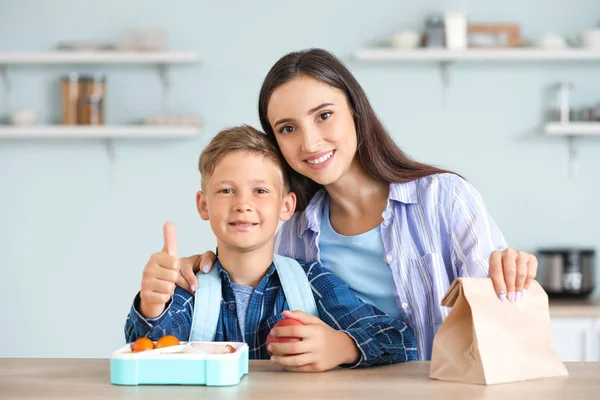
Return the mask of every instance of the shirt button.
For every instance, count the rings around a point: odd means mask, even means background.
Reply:
[[[234,305],[233,303],[229,305],[229,309],[233,311],[234,309],[235,311],[235,303]]]
[[[401,304],[401,306],[405,311],[408,307],[408,303],[405,302]]]
[[[386,262],[388,262],[388,263],[392,261],[393,260],[393,256],[391,254],[387,254],[385,258]]]
[[[384,220],[383,223],[383,225],[387,227],[388,226],[390,225],[390,221],[388,220]]]
[[[370,350],[369,353],[371,356],[375,356],[375,352],[372,350]]]
[[[382,217],[386,220],[387,220],[391,217],[391,213],[389,211],[385,210],[382,214]]]

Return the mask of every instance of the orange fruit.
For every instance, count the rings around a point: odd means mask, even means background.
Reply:
[[[266,340],[266,346],[268,347],[270,343],[275,342],[275,343],[282,342],[282,343],[289,342],[297,342],[302,340],[296,337],[274,337],[269,333]],[[304,325],[300,321],[288,318],[284,318],[276,323],[272,328],[278,327],[282,327],[292,325]],[[272,355],[270,351],[268,350],[266,351]]]
[[[132,352],[139,352],[147,350],[151,350],[155,348],[154,344],[152,340],[146,337],[144,337],[137,339],[132,345]]]
[[[162,337],[157,341],[155,348],[162,348],[171,346],[175,346],[180,344],[179,340],[175,337],[171,335],[167,335]]]

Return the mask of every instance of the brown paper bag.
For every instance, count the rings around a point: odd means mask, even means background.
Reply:
[[[434,338],[430,368],[430,377],[436,379],[486,385],[558,376],[567,376],[568,372],[551,346],[550,331],[550,321],[547,295],[538,282],[533,281],[524,297],[518,302],[501,301],[496,295],[490,278],[459,278],[454,281],[442,301],[442,305],[453,308],[442,324]]]

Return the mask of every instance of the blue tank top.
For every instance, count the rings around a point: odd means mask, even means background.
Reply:
[[[321,229],[319,239],[320,256],[322,264],[330,271],[336,275],[343,281],[364,301],[373,305],[395,319],[402,320],[401,313],[395,298],[395,291],[392,273],[389,265],[384,262],[384,249],[379,226],[367,232],[352,236],[345,236],[336,232],[331,225],[329,217],[329,198],[325,202],[321,221]]]

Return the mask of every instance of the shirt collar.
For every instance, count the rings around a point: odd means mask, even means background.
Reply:
[[[414,180],[409,182],[403,183],[394,183],[390,184],[388,200],[391,200],[408,204],[418,204],[418,199],[417,182],[418,181]]]
[[[227,284],[231,284],[231,279],[228,272],[226,271],[220,262],[220,261],[217,257],[214,267],[216,267],[219,273],[222,282]],[[268,278],[272,275],[275,270],[275,264],[272,262],[264,277],[262,278],[261,282]]]
[[[325,189],[323,187],[315,194],[301,215],[298,222],[298,236],[302,237],[307,230],[310,229],[314,232],[318,232],[320,228],[321,217],[323,210],[324,203],[328,195]]]

